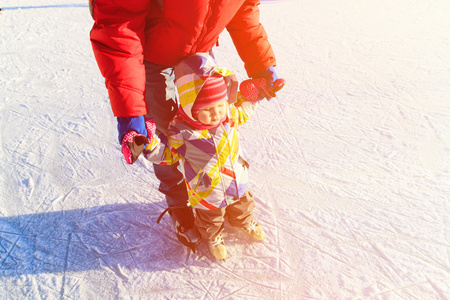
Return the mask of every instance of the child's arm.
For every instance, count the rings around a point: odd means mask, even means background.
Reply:
[[[237,100],[231,107],[232,115],[233,119],[239,126],[247,122],[247,121],[253,114],[257,106],[259,100],[265,98],[269,99],[276,96],[275,92],[279,91],[285,84],[285,79],[276,79],[273,84],[271,88],[269,89],[267,81],[265,78],[258,78],[256,79],[250,79],[243,81],[240,85]]]
[[[239,126],[246,123],[252,116],[258,105],[258,102],[253,102],[243,99],[242,98],[240,102],[238,97],[238,102],[234,104],[231,105],[231,116],[235,123]]]
[[[154,163],[163,165],[167,164],[171,165],[177,162],[182,158],[179,154],[178,149],[184,145],[183,140],[180,133],[178,132],[169,131],[169,133],[167,136],[162,133],[155,133],[152,138],[150,143],[144,148],[143,154],[146,159]]]

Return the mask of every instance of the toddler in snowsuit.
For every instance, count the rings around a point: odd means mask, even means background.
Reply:
[[[239,101],[242,103],[228,104],[236,99],[237,89],[237,81],[235,76],[230,70],[218,66],[213,58],[207,54],[197,54],[187,58],[175,67],[175,81],[178,91],[180,106],[177,115],[171,123],[167,134],[155,133],[151,120],[147,122],[148,132],[154,133],[144,151],[144,157],[154,163],[169,164],[180,162],[188,192],[190,204],[194,209],[196,217],[195,222],[203,240],[207,241],[211,252],[217,259],[225,259],[227,254],[222,235],[225,217],[230,225],[242,228],[254,238],[260,240],[264,238],[264,231],[254,219],[253,210],[255,206],[253,196],[248,190],[248,165],[242,154],[238,137],[238,127],[250,118],[258,104],[256,97],[253,101]]]

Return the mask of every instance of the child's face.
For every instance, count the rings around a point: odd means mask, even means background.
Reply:
[[[228,104],[227,99],[223,100],[204,107],[198,111],[197,118],[202,124],[209,125],[215,125],[217,124],[226,116],[228,108]]]

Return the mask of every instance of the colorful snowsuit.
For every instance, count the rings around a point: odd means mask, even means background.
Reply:
[[[230,104],[227,120],[216,127],[211,129],[195,129],[178,115],[170,125],[168,135],[158,134],[144,150],[144,156],[149,160],[155,163],[166,164],[172,164],[179,161],[183,172],[191,205],[197,209],[211,210],[233,204],[243,196],[248,186],[248,164],[243,156],[239,143],[238,132],[238,127],[247,121],[251,117],[258,103],[246,101],[239,106]],[[189,118],[195,122],[191,114],[191,109],[196,97],[204,82],[206,77],[216,73],[221,74],[229,83],[229,101],[235,100],[236,87],[233,83],[234,74],[230,70],[221,67],[208,55],[195,55],[186,59],[175,68],[175,75],[180,101],[180,108],[185,114],[184,118]]]
[[[90,34],[94,54],[100,70],[104,77],[114,115],[118,117],[131,117],[147,115],[148,109],[145,99],[145,87],[146,79],[143,60],[159,65],[174,66],[183,58],[198,52],[209,52],[218,41],[218,36],[226,27],[244,64],[249,77],[254,77],[269,67],[276,65],[276,60],[265,31],[259,21],[259,0],[109,0],[90,0],[91,12],[95,22]]]

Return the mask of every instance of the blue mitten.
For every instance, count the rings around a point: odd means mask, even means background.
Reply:
[[[139,134],[144,135],[142,136],[147,136],[147,131],[146,129],[144,116],[140,116],[136,117],[117,117],[118,127],[119,137],[118,135],[119,143],[122,143],[123,138],[125,134],[131,131],[135,131]]]
[[[155,133],[156,127],[153,119],[145,120],[143,116],[138,117],[117,117],[118,121],[119,141],[122,147],[122,151],[125,161],[129,164],[133,164],[137,159],[142,152],[146,144],[150,143]]]

